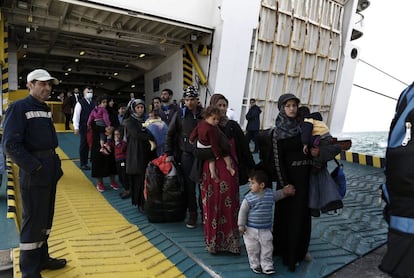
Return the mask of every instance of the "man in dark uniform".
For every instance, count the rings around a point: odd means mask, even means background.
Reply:
[[[83,91],[83,97],[76,104],[74,108],[73,118],[72,120],[74,128],[74,132],[76,135],[80,135],[79,156],[80,154],[80,168],[83,170],[88,170],[92,169],[88,166],[88,161],[89,153],[90,149],[87,140],[87,123],[89,116],[91,112],[95,106],[94,102],[92,101],[93,95],[93,91],[91,87],[86,87]]]
[[[60,269],[66,265],[66,259],[54,259],[49,256],[47,241],[51,230],[54,213],[56,189],[57,182],[63,174],[61,167],[61,162],[54,149],[58,146],[57,135],[53,124],[51,111],[45,102],[49,98],[53,84],[59,84],[58,80],[50,76],[48,72],[42,69],[36,69],[27,75],[27,85],[30,95],[25,98],[12,103],[6,112],[3,128],[3,146],[6,153],[19,167],[19,179],[22,204],[22,225],[20,235],[20,269],[23,277],[41,277],[41,269]]]
[[[170,123],[166,139],[165,152],[168,156],[169,161],[175,157],[180,164],[182,169],[187,197],[187,205],[189,213],[189,217],[186,226],[191,229],[196,227],[197,219],[196,184],[190,178],[191,171],[194,163],[193,146],[189,141],[189,137],[192,131],[201,119],[201,108],[197,104],[198,92],[193,86],[189,86],[183,93],[183,97],[185,101],[185,106],[182,110],[175,113]]]

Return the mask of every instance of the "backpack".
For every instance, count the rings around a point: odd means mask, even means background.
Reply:
[[[390,229],[394,229],[404,233],[414,234],[414,173],[413,169],[414,161],[414,140],[412,132],[414,123],[414,82],[402,92],[398,100],[394,117],[391,123],[388,139],[388,143],[386,151],[385,168],[386,183],[382,186],[383,198],[386,202],[386,206],[384,210],[384,214],[390,225]]]
[[[187,207],[183,182],[183,175],[180,170],[174,162],[166,162],[167,155],[163,155],[148,163],[145,176],[145,189],[144,193],[146,201],[145,202],[145,211],[149,222],[157,223],[164,222],[174,222],[183,221],[186,215],[186,207]]]
[[[387,250],[378,268],[387,273],[392,277],[413,277],[414,245],[414,173],[413,169],[414,155],[414,141],[412,137],[412,126],[414,123],[414,83],[404,90],[400,96],[397,105],[395,115],[390,128],[388,140],[388,145],[386,150],[385,169],[386,183],[381,186],[382,197],[385,201],[384,216],[389,225],[387,241]]]

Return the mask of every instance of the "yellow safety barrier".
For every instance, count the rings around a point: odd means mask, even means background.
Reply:
[[[337,157],[337,159],[345,160],[349,162],[356,163],[363,165],[374,166],[372,167],[380,168],[384,168],[385,164],[385,159],[381,157],[374,156],[366,154],[356,153],[348,151],[342,151]]]
[[[187,51],[190,58],[194,66],[194,67],[199,75],[200,80],[202,85],[203,85],[207,84],[207,80],[205,76],[198,63],[198,62],[193,53],[192,50],[188,44],[186,44],[185,47],[186,51]]]
[[[17,229],[17,231],[20,231],[21,225],[21,218],[22,212],[20,197],[20,190],[18,184],[18,169],[17,165],[16,165],[9,160],[7,162],[7,201],[8,207],[7,214],[7,218],[14,219]]]

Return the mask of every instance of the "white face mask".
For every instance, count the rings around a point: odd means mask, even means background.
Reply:
[[[86,98],[90,100],[92,99],[93,95],[93,93],[86,93]]]

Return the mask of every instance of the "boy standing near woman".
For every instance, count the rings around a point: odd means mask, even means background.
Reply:
[[[243,200],[239,211],[238,220],[239,232],[243,235],[250,266],[253,272],[258,273],[263,273],[269,275],[275,273],[273,262],[273,251],[272,218],[273,204],[278,201],[286,197],[295,195],[295,187],[289,184],[278,190],[274,191],[270,188],[265,188],[268,178],[265,172],[257,170],[252,172],[249,176],[249,182],[250,190]]]

